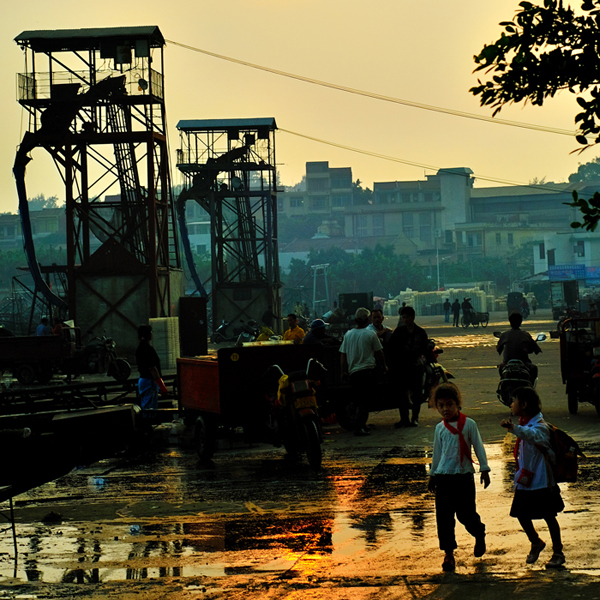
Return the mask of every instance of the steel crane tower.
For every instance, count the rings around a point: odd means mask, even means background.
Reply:
[[[124,351],[135,348],[137,326],[154,317],[176,316],[178,301],[182,291],[182,278],[168,161],[164,88],[164,39],[157,26],[25,31],[15,38],[25,57],[25,72],[18,74],[18,100],[28,113],[29,127],[18,150],[14,167],[29,266],[39,288],[57,309],[68,314],[85,333],[109,330]],[[67,297],[56,297],[39,275],[28,224],[25,167],[31,159],[30,154],[35,148],[43,148],[51,155],[65,183],[67,242]]]
[[[206,212],[210,219],[212,274],[210,286],[213,326],[224,319],[232,323],[241,320],[253,319],[259,322],[264,311],[269,307],[278,314],[280,310],[280,283],[277,238],[277,197],[275,151],[275,136],[276,124],[273,118],[252,119],[196,120],[182,120],[177,125],[180,135],[180,147],[177,152],[177,166],[184,176],[184,188],[176,202],[182,240],[193,273],[193,262],[185,220],[185,205],[188,200],[196,201]],[[196,285],[201,295],[210,295],[196,276]]]

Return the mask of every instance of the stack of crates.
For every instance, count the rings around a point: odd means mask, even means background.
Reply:
[[[150,318],[149,323],[152,328],[153,339],[152,344],[156,351],[160,359],[163,372],[166,370],[175,370],[177,365],[176,362],[180,355],[179,330],[179,319],[176,317],[166,317],[164,318]]]

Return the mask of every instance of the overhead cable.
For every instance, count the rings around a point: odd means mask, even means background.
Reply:
[[[357,153],[381,159],[435,171],[443,170],[443,168],[407,160],[353,147],[303,134],[278,127],[278,131],[290,134],[299,137]],[[498,178],[473,174],[475,178],[484,181],[504,184],[508,186],[528,187],[539,191],[540,185],[544,185],[544,190],[549,192],[562,193],[568,190],[549,187],[553,184],[527,184],[515,182]]]
[[[305,76],[290,73],[269,67],[267,67],[219,54],[171,40],[164,40],[168,43],[196,52],[233,63],[312,84],[353,94],[402,105],[429,111],[481,121],[531,130],[575,137],[575,131],[508,120],[430,105],[379,94],[323,81]]]

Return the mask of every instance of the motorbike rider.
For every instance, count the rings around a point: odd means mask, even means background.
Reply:
[[[528,369],[530,374],[531,382],[535,382],[538,372],[537,366],[532,363],[528,355],[532,353],[538,354],[542,351],[537,343],[528,332],[520,329],[524,317],[518,312],[513,312],[509,317],[509,321],[511,329],[502,333],[497,344],[497,352],[502,355],[503,361],[499,366],[500,374],[508,361],[512,359],[517,359],[522,361]]]
[[[149,325],[142,325],[138,327],[138,334],[139,344],[136,350],[136,362],[140,376],[138,382],[138,390],[142,409],[158,409],[158,394],[167,395],[168,391],[162,378],[160,367],[160,358],[150,343],[152,339],[152,327]]]

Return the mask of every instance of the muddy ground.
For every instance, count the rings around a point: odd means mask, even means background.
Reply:
[[[547,598],[600,598],[600,543],[598,539],[600,421],[593,406],[583,403],[577,415],[569,415],[559,367],[558,340],[547,340],[537,361],[540,374],[539,387],[547,419],[565,429],[583,444],[586,454],[578,483],[561,485],[566,508],[560,517],[567,559],[566,568],[555,572],[543,569],[551,554],[548,548],[533,567],[525,565],[528,544],[516,521],[508,516],[512,494],[512,440],[498,424],[509,412],[496,398],[498,360],[491,331],[507,327],[500,314],[484,329],[455,329],[432,317],[419,320],[444,349],[442,363],[453,372],[464,396],[464,411],[479,423],[492,469],[492,485],[485,491],[478,485],[478,507],[488,530],[488,551],[482,559],[473,558],[473,539],[458,525],[457,573],[442,574],[435,527],[433,497],[425,490],[434,428],[440,418],[435,411],[423,409],[419,428],[394,430],[397,410],[371,414],[372,434],[359,439],[335,425],[326,426],[323,469],[316,474],[306,463],[286,460],[283,450],[263,445],[247,446],[240,441],[222,445],[211,465],[199,465],[186,433],[177,424],[159,429],[150,448],[79,467],[66,476],[15,497],[19,555],[15,564],[10,531],[0,534],[0,598],[315,598]],[[550,331],[553,324],[542,314],[526,327],[532,332]],[[540,528],[543,539],[549,538],[544,527]]]

